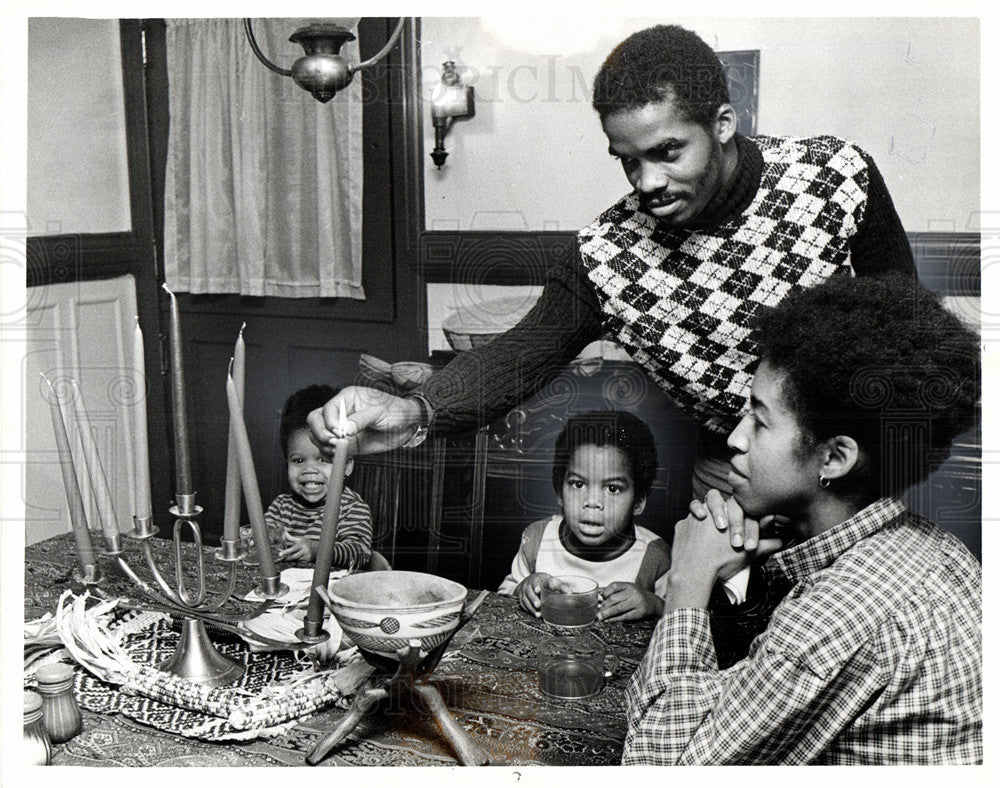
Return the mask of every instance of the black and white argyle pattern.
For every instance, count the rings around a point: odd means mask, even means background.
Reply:
[[[617,340],[677,404],[717,432],[725,432],[745,405],[757,351],[748,337],[753,316],[761,305],[775,305],[790,291],[810,287],[841,269],[850,270],[849,240],[857,231],[867,199],[868,169],[860,150],[848,142],[830,136],[810,138],[751,137],[765,160],[760,187],[751,204],[735,219],[717,228],[690,230],[663,228],[654,218],[640,211],[636,193],[629,194],[579,233],[581,258],[600,300],[607,335]]]

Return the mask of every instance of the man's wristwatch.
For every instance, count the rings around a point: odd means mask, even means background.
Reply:
[[[429,401],[426,397],[418,393],[411,393],[404,396],[404,399],[408,399],[416,402],[420,410],[420,415],[418,424],[415,431],[403,448],[414,448],[423,443],[426,438],[433,419],[433,409]]]

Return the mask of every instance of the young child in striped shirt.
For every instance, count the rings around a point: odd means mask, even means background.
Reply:
[[[328,385],[311,385],[292,394],[285,404],[281,419],[279,437],[286,463],[290,493],[283,493],[275,498],[264,515],[269,531],[285,530],[284,547],[278,554],[278,560],[314,563],[321,531],[322,517],[332,466],[330,461],[311,440],[306,418],[311,411],[321,407],[338,392]],[[372,526],[370,509],[361,496],[345,484],[343,488],[332,565],[341,568],[366,568],[371,556]],[[353,471],[353,457],[346,462],[345,477]]]

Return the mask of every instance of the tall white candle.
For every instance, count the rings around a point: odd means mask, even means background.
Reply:
[[[137,518],[148,518],[152,516],[146,406],[147,398],[143,335],[136,315],[133,348],[134,395],[131,410],[134,438],[134,449],[133,454],[135,487],[134,494],[134,513]]]
[[[61,401],[50,381],[43,375],[49,389],[49,400],[50,412],[65,490],[78,558],[82,567],[96,566],[96,560],[85,516],[82,496],[77,480],[68,436],[65,425]]]
[[[179,309],[175,294],[164,283],[163,288],[169,295],[170,305],[169,330],[171,381],[172,405],[174,433],[176,476],[175,494],[180,495],[188,495],[193,493],[191,478],[187,420],[186,415],[186,402]]]
[[[109,544],[114,544],[119,531],[118,521],[106,475],[93,434],[88,412],[76,381],[71,382],[74,397],[73,401],[77,427],[80,436],[87,473],[92,485],[103,532]]]
[[[338,527],[341,499],[348,456],[348,439],[336,438],[332,442],[334,453],[330,478],[323,513],[320,539],[317,547],[311,588],[327,589]],[[314,589],[311,593],[305,620],[318,625],[323,621],[323,601]],[[343,406],[341,402],[340,427],[343,432],[345,422]]]
[[[231,422],[230,431],[235,437],[235,445],[243,489],[254,538],[258,551],[262,582],[277,576],[274,561],[264,519],[259,489],[255,474],[250,446],[243,417],[242,405],[237,394],[235,383],[231,374],[227,378],[227,395]]]
[[[235,541],[239,538],[238,533],[241,510],[241,488],[239,462],[236,453],[236,439],[233,419],[231,418],[228,438],[223,540]],[[232,377],[241,408],[243,407],[245,388],[245,345],[243,337],[244,323],[240,329],[234,350],[232,369]]]

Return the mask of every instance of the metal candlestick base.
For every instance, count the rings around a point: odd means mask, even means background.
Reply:
[[[295,631],[295,637],[304,643],[312,645],[326,641],[330,638],[330,633],[322,628],[322,621],[316,622],[305,618],[303,621],[304,627]]]
[[[221,541],[221,547],[215,549],[215,559],[221,562],[225,562],[240,563],[247,557],[247,551],[241,549],[239,540],[228,540],[223,538]]]
[[[72,574],[73,579],[77,582],[84,585],[98,585],[103,579],[103,575],[99,567],[95,564],[88,564],[81,566],[77,566],[73,569]]]
[[[269,577],[263,578],[261,584],[255,587],[255,593],[267,599],[276,599],[286,595],[289,591],[289,585],[280,582],[280,575],[277,575]]]
[[[220,687],[230,685],[242,677],[245,672],[245,667],[219,653],[209,639],[203,622],[199,619],[185,618],[182,622],[181,637],[175,652],[172,656],[158,665],[158,669],[209,687]]]

